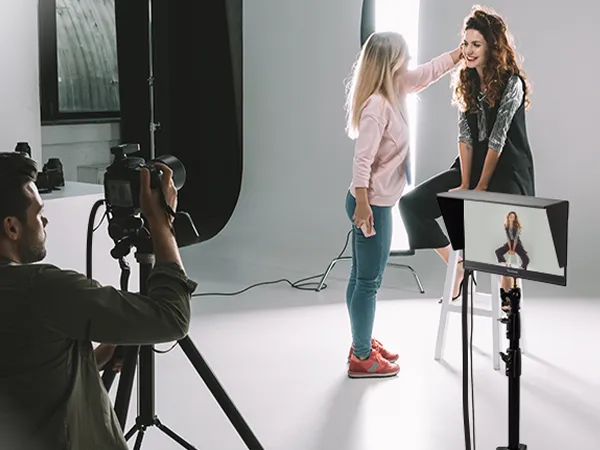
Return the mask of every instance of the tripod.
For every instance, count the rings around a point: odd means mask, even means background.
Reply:
[[[139,357],[138,415],[133,426],[124,436],[127,441],[137,433],[134,450],[140,450],[146,430],[150,427],[155,426],[169,437],[188,450],[197,449],[161,422],[155,411],[155,359],[153,346],[124,347],[120,352],[124,358],[114,409],[122,429],[125,429],[127,415],[136,367],[136,361]],[[262,446],[237,409],[190,338],[186,336],[177,343],[205,383],[248,448],[252,450],[263,450]],[[137,250],[135,257],[140,267],[140,294],[147,294],[147,280],[154,262],[151,239],[148,235],[136,241]],[[131,241],[127,238],[117,244],[112,253],[114,257],[118,257],[123,273],[120,285],[126,285],[130,270],[123,258],[129,251]],[[112,364],[108,364],[103,375],[103,381],[108,392],[115,377]]]
[[[501,353],[501,356],[506,365],[506,374],[509,379],[508,389],[509,437],[509,442],[508,447],[498,447],[497,450],[526,450],[527,446],[520,443],[520,379],[522,366],[521,351],[519,347],[519,343],[521,331],[520,316],[519,312],[520,308],[521,290],[517,285],[517,279],[514,277],[514,286],[507,292],[502,291],[502,300],[504,301],[508,299],[510,303],[510,309],[507,318],[502,319],[501,322],[507,325],[507,337],[510,343],[506,354]]]

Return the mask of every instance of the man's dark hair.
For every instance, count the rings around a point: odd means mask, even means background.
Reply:
[[[30,201],[25,192],[24,186],[29,182],[36,180],[38,169],[37,163],[26,155],[18,152],[0,152],[0,223],[3,223],[5,218],[13,216],[18,218],[22,223],[26,222],[27,209],[30,207]],[[4,234],[3,227],[0,227],[0,234]]]

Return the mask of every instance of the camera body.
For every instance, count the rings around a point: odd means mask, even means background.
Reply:
[[[48,193],[54,190],[58,190],[65,185],[63,166],[59,158],[49,158],[48,162],[43,167],[38,173],[36,181],[36,185],[40,193]],[[31,159],[31,146],[26,142],[18,142],[15,148],[15,152],[26,155]]]
[[[156,161],[163,163],[172,169],[175,188],[180,189],[185,182],[186,175],[185,168],[178,159],[170,155],[159,157],[147,163],[142,157],[128,156],[140,151],[139,144],[122,144],[110,149],[115,158],[111,165],[107,167],[104,179],[106,201],[117,216],[130,215],[136,215],[141,211],[139,202],[141,189],[140,178],[142,168],[147,168],[150,173],[150,181],[151,189],[159,189],[161,185],[162,170],[155,165]]]
[[[154,190],[160,186],[160,174],[157,168],[151,164],[147,164],[143,158],[128,156],[139,151],[139,145],[135,144],[125,144],[111,148],[111,153],[115,156],[111,165],[107,167],[104,177],[105,198],[108,204],[118,215],[137,215],[140,211],[140,206],[139,202],[141,189],[140,182],[140,173],[143,168],[149,168],[151,176],[151,186]]]
[[[64,177],[63,166],[59,158],[49,158],[48,162],[43,167],[42,171],[38,172],[36,184],[40,192],[49,192],[55,190],[59,190],[60,188],[65,186],[65,181]]]
[[[184,185],[186,177],[186,170],[182,163],[175,157],[171,155],[163,155],[147,163],[144,158],[130,155],[140,152],[139,144],[122,144],[111,148],[111,152],[114,156],[112,164],[107,167],[104,177],[105,198],[109,220],[109,234],[114,241],[121,241],[127,238],[136,239],[143,235],[147,236],[149,231],[144,228],[144,221],[137,216],[140,212],[141,174],[142,169],[147,168],[150,174],[150,186],[152,190],[161,189],[162,171],[155,163],[161,162],[172,170],[172,179],[176,189],[179,190]],[[179,247],[190,245],[199,241],[199,235],[189,215],[183,211],[175,213],[174,227]],[[169,212],[165,202],[165,213]]]

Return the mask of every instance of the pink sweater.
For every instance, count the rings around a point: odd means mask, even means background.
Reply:
[[[366,100],[366,105],[362,112],[359,124],[359,134],[356,140],[353,164],[353,177],[350,190],[355,197],[355,188],[366,187],[370,204],[376,206],[394,206],[401,196],[406,184],[406,158],[410,140],[408,127],[399,112],[379,94],[374,94]],[[445,53],[409,71],[402,76],[400,90],[406,94],[418,92],[424,89],[447,73],[455,66],[450,53]]]

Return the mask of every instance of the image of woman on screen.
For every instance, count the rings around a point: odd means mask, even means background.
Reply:
[[[526,270],[530,262],[530,258],[524,248],[521,239],[522,227],[515,212],[513,210],[507,214],[504,224],[505,233],[508,241],[505,243],[495,251],[496,256],[499,263],[509,264],[506,258],[507,254],[511,256],[516,254],[520,259],[520,268]]]
[[[535,196],[534,163],[526,126],[526,110],[529,104],[529,86],[504,19],[489,9],[475,6],[465,19],[462,31],[463,41],[462,45],[463,59],[453,76],[453,102],[458,108],[458,155],[449,168],[429,178],[404,195],[400,201],[400,211],[412,249],[434,249],[447,265],[452,248],[449,241],[437,220],[441,215],[437,197],[439,193],[460,190],[476,190],[530,196]],[[464,274],[464,268],[461,260],[458,264],[452,299],[460,298]],[[512,277],[502,277],[502,289],[509,290],[513,283]]]

